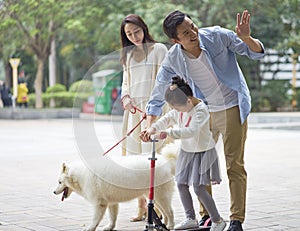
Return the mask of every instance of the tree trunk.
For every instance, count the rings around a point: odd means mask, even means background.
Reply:
[[[10,62],[6,62],[5,60],[4,64],[5,68],[5,81],[6,85],[10,88],[12,87],[12,69],[9,63]]]
[[[34,85],[35,91],[36,100],[35,105],[36,108],[43,108],[42,93],[43,76],[44,64],[44,60],[38,58],[38,65],[36,77]]]
[[[56,56],[55,43],[55,39],[53,39],[51,45],[51,52],[49,58],[49,86],[52,86],[56,84]],[[54,98],[51,98],[50,101],[50,108],[54,108],[55,106],[55,102]]]

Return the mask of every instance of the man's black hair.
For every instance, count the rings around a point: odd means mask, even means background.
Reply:
[[[165,34],[171,39],[178,39],[177,32],[177,26],[181,24],[184,21],[185,17],[191,18],[190,16],[180,11],[176,10],[168,14],[165,18],[163,24],[163,29]]]

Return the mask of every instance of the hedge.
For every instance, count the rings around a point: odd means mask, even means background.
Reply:
[[[43,93],[42,95],[42,99],[44,107],[49,107],[50,105],[50,99],[53,98],[55,102],[55,108],[70,107],[74,107],[81,108],[83,102],[88,100],[88,97],[93,96],[93,93],[83,93],[65,92],[55,92],[57,93],[53,93],[47,94],[49,93]],[[29,94],[29,106],[35,107],[35,94]]]
[[[74,107],[81,108],[83,102],[88,100],[88,97],[93,96],[94,96],[93,85],[92,81],[86,80],[79,80],[81,81],[74,82],[70,87],[69,92],[64,85],[60,84],[56,84],[52,86],[47,88],[45,93],[42,94],[42,99],[44,108],[45,107],[50,107],[50,101],[52,98],[55,102],[55,108],[70,107]],[[35,94],[30,94],[28,95],[29,99],[29,103],[28,101],[29,106],[34,107],[35,107]]]

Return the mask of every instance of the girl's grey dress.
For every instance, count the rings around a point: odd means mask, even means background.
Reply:
[[[198,152],[194,153],[185,151],[181,149],[177,159],[176,168],[175,178],[176,182],[180,184],[195,185],[204,185],[217,184],[221,182],[221,178],[220,174],[219,163],[217,153],[215,147],[209,150],[204,152]]]
[[[175,139],[181,139],[181,149],[177,160],[176,173],[175,178],[178,183],[192,185],[206,185],[220,183],[221,179],[218,158],[215,146],[215,142],[213,139],[212,134],[209,128],[209,121],[210,115],[207,107],[201,100],[190,112],[179,112],[175,110],[172,110],[167,113],[151,126],[158,131],[165,130],[169,136]]]

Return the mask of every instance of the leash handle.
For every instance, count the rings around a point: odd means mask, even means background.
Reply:
[[[135,112],[137,111],[141,113],[144,113],[142,110],[133,105],[132,106],[132,107],[129,111],[133,114],[137,113]]]

